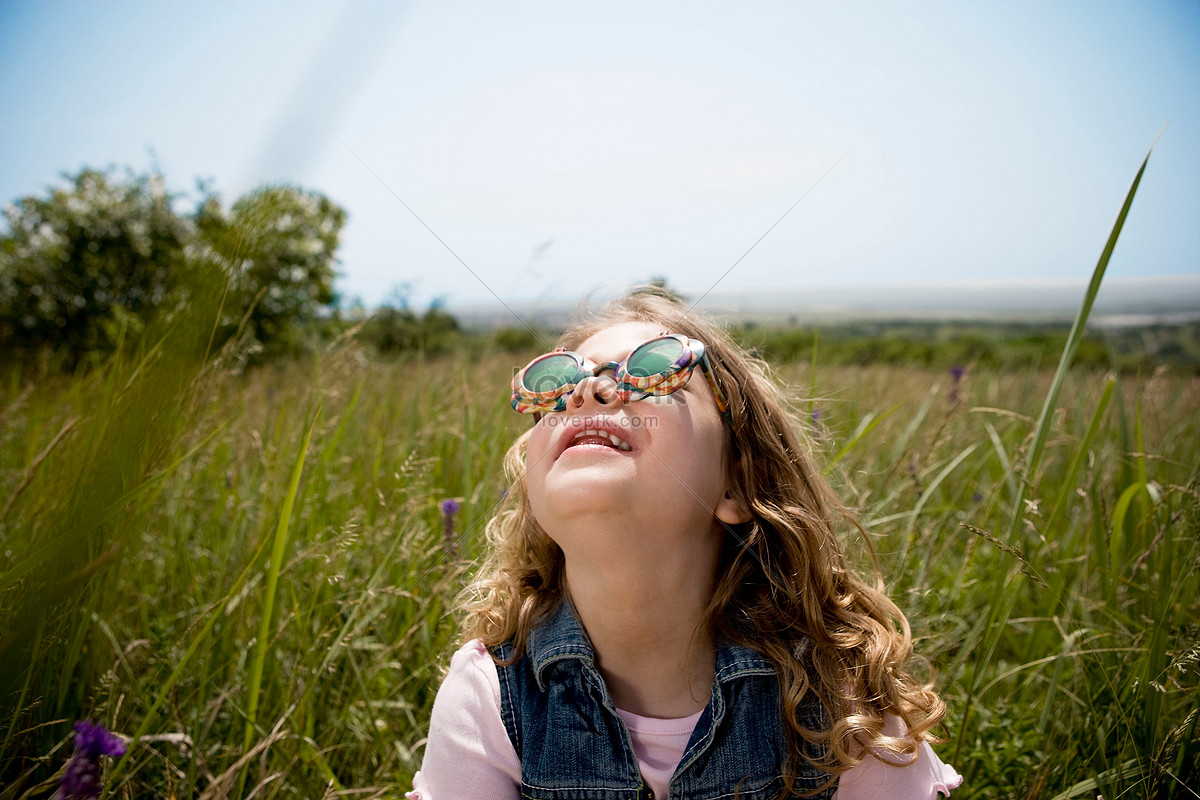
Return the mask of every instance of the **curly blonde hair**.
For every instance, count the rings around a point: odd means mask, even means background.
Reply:
[[[847,564],[837,532],[839,524],[862,530],[816,467],[801,426],[765,363],[739,347],[720,326],[689,311],[670,293],[645,288],[613,302],[562,335],[558,345],[571,350],[598,331],[621,322],[648,322],[702,341],[733,418],[724,464],[731,495],[751,511],[751,521],[727,528],[717,584],[707,611],[711,634],[758,651],[772,662],[779,677],[789,756],[785,769],[783,797],[791,793],[801,757],[836,776],[872,752],[915,759],[920,742],[942,723],[946,708],[937,694],[906,671],[913,657],[910,627],[904,614],[885,594],[877,564],[868,583]],[[512,639],[519,654],[531,629],[563,599],[563,554],[531,514],[524,485],[526,433],[518,438],[504,459],[511,490],[487,529],[490,552],[464,596],[464,637],[481,639],[489,648]],[[822,702],[834,721],[828,730],[809,730],[800,724],[796,713],[811,691]],[[908,734],[897,738],[884,734],[884,712],[903,718]],[[811,668],[796,656],[797,644],[808,639]]]

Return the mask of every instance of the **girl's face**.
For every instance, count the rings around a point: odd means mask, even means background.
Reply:
[[[625,403],[616,398],[610,371],[577,386],[564,411],[544,415],[531,432],[526,455],[528,497],[534,517],[570,558],[574,545],[605,546],[593,540],[600,531],[606,543],[619,544],[633,536],[641,545],[656,537],[665,543],[676,537],[710,536],[719,541],[721,522],[736,523],[748,519],[727,496],[723,465],[723,452],[726,430],[710,388],[702,375],[694,374],[686,386],[670,395]],[[649,323],[631,322],[612,325],[587,339],[575,349],[593,362],[621,361],[638,345],[657,336],[662,328]]]

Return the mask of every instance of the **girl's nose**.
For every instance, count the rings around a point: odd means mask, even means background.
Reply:
[[[617,392],[617,384],[611,374],[603,374],[586,378],[577,385],[571,396],[571,403],[574,408],[582,408],[589,400],[601,405],[620,403],[620,398]]]

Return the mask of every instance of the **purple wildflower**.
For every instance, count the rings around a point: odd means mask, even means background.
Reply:
[[[99,797],[101,789],[99,760],[101,756],[121,757],[126,751],[125,744],[119,737],[106,730],[102,725],[93,723],[89,720],[82,720],[75,723],[75,751],[67,764],[58,790],[52,800],[82,800]]]
[[[821,415],[821,411],[820,407],[814,406],[810,413],[811,419],[813,423],[819,422]]]
[[[949,396],[949,401],[952,406],[957,405],[960,399],[960,385],[965,373],[965,368],[959,365],[954,365],[949,369],[952,379],[952,383]]]
[[[444,538],[447,552],[452,555],[456,554],[457,548],[457,541],[454,528],[454,519],[461,507],[461,505],[458,500],[452,498],[441,501],[440,506],[444,520]]]

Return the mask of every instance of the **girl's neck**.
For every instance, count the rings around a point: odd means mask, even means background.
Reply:
[[[574,569],[569,557],[565,569],[569,596],[596,654],[597,664],[617,708],[643,716],[670,719],[688,716],[704,708],[710,696],[715,666],[715,646],[707,628],[706,610],[715,584],[716,562],[668,565],[639,563],[628,559],[619,574],[609,574],[590,563],[586,569]]]

